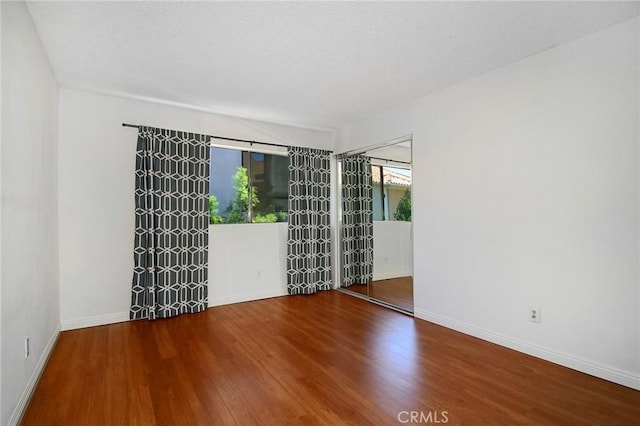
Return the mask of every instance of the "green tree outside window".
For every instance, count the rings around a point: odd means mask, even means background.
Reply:
[[[411,193],[410,189],[406,189],[402,197],[399,201],[397,208],[393,215],[397,221],[412,221],[412,206]]]

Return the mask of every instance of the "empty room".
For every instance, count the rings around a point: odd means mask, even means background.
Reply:
[[[638,425],[640,419],[640,2],[496,2],[202,1],[21,1],[1,1],[0,316],[0,425],[384,425],[405,424]]]

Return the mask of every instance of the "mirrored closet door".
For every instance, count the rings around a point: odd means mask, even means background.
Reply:
[[[411,137],[397,140],[349,152],[338,156],[340,223],[340,288],[344,291],[405,312],[413,313],[413,255],[411,197],[412,180],[411,159]]]

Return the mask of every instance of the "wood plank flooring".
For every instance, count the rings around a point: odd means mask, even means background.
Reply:
[[[413,313],[414,306],[413,299],[413,277],[407,276],[380,280],[372,281],[367,289],[367,284],[355,284],[348,287],[344,290],[356,292],[360,294],[367,295],[374,299],[391,304]]]
[[[413,410],[417,419],[456,425],[637,425],[640,419],[640,392],[559,366],[419,320],[333,290],[309,296],[290,296],[212,308],[203,313],[150,322],[145,320],[71,331],[62,333],[23,418],[22,425],[370,425],[392,425],[409,419]]]

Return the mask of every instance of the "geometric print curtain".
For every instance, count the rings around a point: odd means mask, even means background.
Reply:
[[[312,294],[319,290],[330,290],[332,286],[331,269],[330,189],[330,159],[328,151],[296,147],[288,147],[289,164],[288,229],[287,254],[287,287],[289,295],[302,294]]]
[[[130,319],[147,319],[166,318],[185,313],[201,312],[207,307],[209,197],[209,164],[210,136],[140,126],[138,134],[135,177],[135,222],[134,265]]]
[[[341,164],[342,198],[342,236],[341,234],[343,272],[342,277],[342,287],[347,287],[353,284],[367,284],[372,281],[373,273],[373,201],[371,163],[370,158],[362,155],[356,155],[343,158]]]

